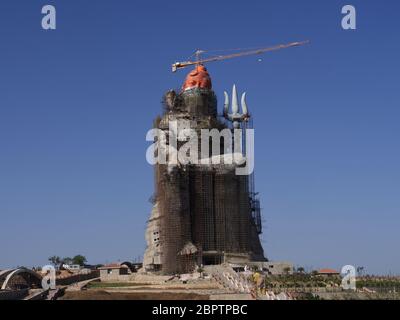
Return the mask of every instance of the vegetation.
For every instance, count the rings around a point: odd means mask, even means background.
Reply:
[[[72,263],[78,265],[83,266],[87,261],[86,257],[82,255],[77,255],[72,258]]]
[[[400,291],[400,278],[392,277],[375,277],[368,276],[357,279],[356,284],[356,285],[358,289],[366,288],[378,291]]]
[[[267,275],[260,287],[270,290],[279,289],[277,290],[286,289],[298,289],[301,291],[302,288],[306,289],[317,288],[324,288],[338,290],[341,288],[342,278],[338,275],[324,276],[313,273],[304,273],[297,269],[297,272],[293,274],[275,275]],[[400,277],[389,277],[367,276],[362,277],[358,277],[356,283],[357,289],[361,290],[365,288],[371,292],[386,293],[396,293],[400,292]]]
[[[270,289],[279,288],[307,288],[316,287],[320,288],[333,287],[339,287],[341,284],[341,280],[340,276],[335,276],[325,277],[313,274],[309,274],[297,272],[297,273],[291,275],[287,274],[279,276],[267,276],[264,283],[265,287]]]
[[[297,272],[302,274],[305,273],[305,269],[302,267],[298,267],[297,270]]]
[[[60,264],[61,262],[61,258],[58,256],[52,256],[48,258],[48,261],[54,265],[55,266]]]
[[[61,260],[63,260],[63,264],[65,264],[69,265],[73,264],[73,259],[69,257],[66,257]]]
[[[61,258],[58,256],[52,256],[48,258],[48,262],[49,261],[55,266],[62,264],[66,264],[70,265],[73,264],[83,266],[87,261],[86,257],[82,255],[77,255],[72,258],[69,257]]]

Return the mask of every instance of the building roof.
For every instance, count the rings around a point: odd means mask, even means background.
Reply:
[[[322,269],[318,270],[318,274],[340,274],[340,272],[337,272],[339,271],[333,269],[325,268],[326,269]]]
[[[120,263],[111,263],[113,264],[108,264],[103,266],[103,267],[98,268],[99,270],[112,269],[127,269],[129,268],[125,265],[121,265]]]

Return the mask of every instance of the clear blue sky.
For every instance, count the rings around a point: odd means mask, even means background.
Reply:
[[[221,106],[223,92],[236,83],[239,90],[248,92],[248,104],[255,117],[256,135],[256,184],[261,196],[265,225],[262,239],[267,256],[274,260],[287,260],[306,267],[340,267],[346,264],[363,265],[369,273],[400,273],[400,214],[400,142],[399,19],[400,5],[398,1],[321,0],[293,1],[153,1],[1,0],[0,5],[0,267],[44,265],[50,255],[69,256],[80,253],[86,255],[92,264],[130,259],[143,254],[145,225],[152,206],[147,202],[153,191],[153,169],[146,163],[145,152],[149,144],[144,139],[154,117],[161,112],[160,100],[166,89],[180,87],[187,71],[171,74],[171,62],[187,58],[197,48],[214,49],[255,47],[308,39],[312,41],[311,45],[268,54],[259,62],[256,56],[207,65]],[[57,9],[57,31],[41,30],[41,6],[52,3]],[[341,7],[350,3],[357,8],[357,31],[344,31],[341,27]]]

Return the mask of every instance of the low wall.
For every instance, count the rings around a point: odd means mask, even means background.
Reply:
[[[127,282],[132,281],[134,280],[134,276],[127,274],[129,275],[115,275],[109,274],[111,275],[101,275],[100,277],[102,282]]]
[[[56,285],[71,285],[71,284],[83,281],[89,280],[94,278],[98,278],[100,275],[99,271],[97,270],[95,271],[90,272],[92,273],[84,274],[75,274],[67,277],[59,278],[56,279]]]
[[[24,298],[29,295],[29,290],[27,289],[23,289],[25,290],[19,290],[15,291],[9,290],[0,290],[0,300],[20,300]]]

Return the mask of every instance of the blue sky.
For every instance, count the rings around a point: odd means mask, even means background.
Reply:
[[[273,260],[287,260],[308,268],[329,267],[337,268],[349,264],[365,266],[369,273],[400,273],[400,257],[398,253],[400,218],[400,195],[399,106],[400,94],[399,67],[400,45],[398,40],[400,4],[396,1],[320,1],[316,0],[292,1],[152,1],[2,0],[0,7],[0,267],[44,265],[50,255],[69,256],[80,253],[86,255],[91,263],[102,263],[135,258],[143,254],[145,225],[152,206],[148,201],[153,191],[153,170],[146,162],[145,153],[148,146],[145,137],[154,117],[161,112],[160,98],[167,89],[180,87],[187,71],[171,74],[170,63],[188,58],[198,48],[207,50],[266,46],[300,40],[311,40],[311,45],[272,53],[260,57],[248,57],[208,65],[221,109],[223,92],[236,83],[240,91],[248,91],[248,104],[254,116],[256,143],[256,184],[262,200],[264,223],[263,245],[267,256]],[[41,7],[46,4],[56,5],[57,13],[57,31],[41,30]],[[341,8],[348,3],[357,8],[357,31],[344,31],[341,27]]]

